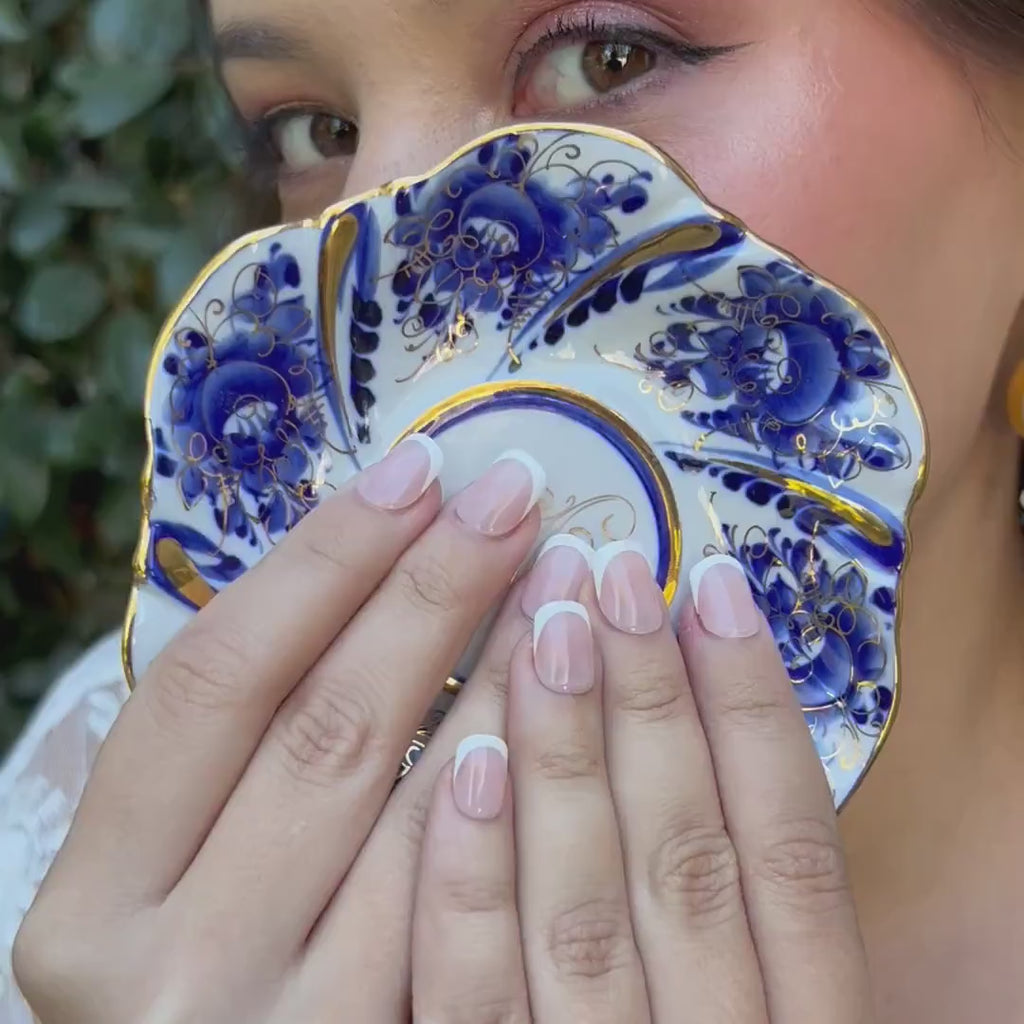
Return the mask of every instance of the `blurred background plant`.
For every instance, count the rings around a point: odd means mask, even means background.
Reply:
[[[139,477],[143,456],[141,405],[149,353],[161,321],[214,250],[253,223],[256,208],[241,179],[241,149],[232,113],[204,54],[204,27],[198,0],[0,0],[0,753],[7,747],[54,676],[99,634],[117,626],[123,614],[140,514]]]

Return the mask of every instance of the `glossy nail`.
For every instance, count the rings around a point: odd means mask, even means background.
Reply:
[[[571,534],[559,534],[551,537],[540,549],[522,592],[521,607],[524,614],[532,618],[541,606],[551,601],[572,600],[578,597],[582,586],[590,570],[593,548],[583,540]]]
[[[438,477],[443,465],[443,453],[434,440],[424,434],[412,434],[405,438],[379,462],[367,468],[358,479],[356,486],[359,493],[368,504],[383,510],[394,511],[406,509],[415,503]]]
[[[593,644],[590,622],[586,608],[577,602],[567,601],[556,601],[542,605],[534,619],[533,643],[535,671],[542,684],[556,693],[577,695],[591,691],[595,682],[595,668]]]
[[[468,736],[462,740],[457,748],[453,772],[453,798],[458,809],[464,816],[476,820],[491,820],[499,816],[504,804],[508,772],[508,750],[504,741],[497,736],[482,734]]]
[[[759,632],[760,619],[746,575],[740,563],[730,556],[719,554],[705,559],[693,567],[690,574],[690,585],[697,614],[704,629],[715,636],[732,639],[752,637]]]
[[[454,506],[456,516],[468,526],[487,536],[500,537],[512,532],[526,517],[544,492],[546,484],[546,475],[541,465],[529,454],[520,450],[511,450],[500,455],[488,470],[457,497]]]
[[[639,635],[651,634],[659,630],[665,620],[666,606],[662,592],[654,578],[650,566],[640,546],[629,542],[615,542],[598,549],[593,560],[595,587],[600,608],[611,625],[623,632]]]

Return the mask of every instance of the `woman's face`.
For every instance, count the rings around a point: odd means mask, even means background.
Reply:
[[[1005,350],[1007,333],[1024,291],[1024,166],[1013,154],[1024,139],[1008,96],[1009,84],[979,70],[969,78],[959,61],[889,3],[864,0],[577,0],[259,0],[212,0],[215,27],[221,35],[224,77],[243,116],[256,125],[260,152],[273,163],[286,218],[314,215],[327,204],[395,177],[421,172],[479,133],[516,120],[583,120],[632,131],[667,151],[690,172],[709,198],[868,303],[892,333],[924,405],[933,441],[931,501],[971,451]]]

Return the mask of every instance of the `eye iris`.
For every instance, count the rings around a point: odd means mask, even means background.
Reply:
[[[352,126],[342,118],[327,114],[316,114],[312,116],[309,130],[312,143],[319,153],[326,157],[332,157],[348,151],[351,146]]]
[[[607,92],[651,70],[655,63],[655,53],[643,47],[619,42],[591,42],[584,49],[582,59],[583,71],[590,85],[599,92]]]

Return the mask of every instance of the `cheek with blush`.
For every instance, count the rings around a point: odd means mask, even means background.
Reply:
[[[674,155],[714,202],[735,213],[763,237],[789,251],[857,297],[881,318],[894,340],[924,408],[932,437],[932,479],[954,471],[968,454],[986,409],[1010,322],[1024,290],[1024,264],[1005,228],[1013,195],[1021,214],[1020,172],[1013,174],[1007,154],[994,154],[973,92],[959,69],[904,23],[855,13],[855,4],[843,5],[844,15],[745,54],[743,59],[709,73],[696,89],[659,98],[638,130]]]

